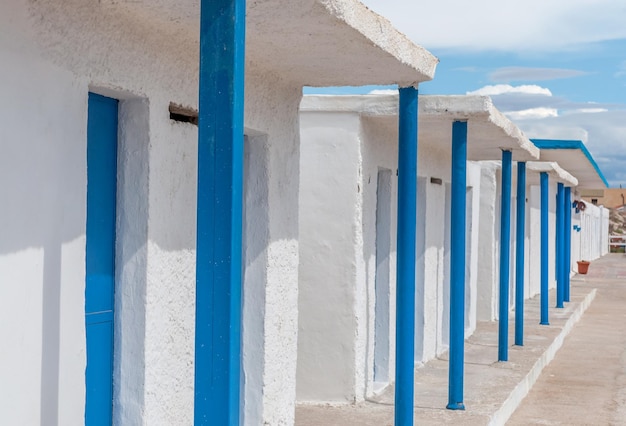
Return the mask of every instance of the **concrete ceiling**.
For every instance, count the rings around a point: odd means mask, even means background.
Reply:
[[[555,161],[578,179],[578,187],[582,189],[599,189],[609,187],[601,171],[584,145],[581,141],[571,141],[534,139],[532,140],[541,150],[541,160],[550,161]]]
[[[468,160],[478,161],[483,160],[499,160],[502,156],[502,150],[512,150],[514,160],[523,161],[539,159],[539,150],[514,124],[494,107],[490,98],[485,96],[421,96],[419,100],[419,145],[451,148],[452,122],[459,120],[468,122],[468,143],[467,150]],[[398,134],[398,95],[366,95],[364,96],[305,96],[300,108],[309,111],[353,111],[369,117],[375,117],[377,125],[385,126],[390,134]]]
[[[282,78],[300,85],[317,86],[388,84],[413,85],[433,78],[438,59],[425,49],[417,45],[395,29],[388,20],[374,13],[357,0],[248,0],[246,14],[246,61],[248,70],[257,69],[274,72]],[[199,0],[134,0],[130,1],[102,0],[109,7],[123,10],[144,21],[154,22],[156,26],[175,34],[183,33],[198,46],[199,22]]]

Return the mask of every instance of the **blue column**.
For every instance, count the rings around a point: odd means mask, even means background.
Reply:
[[[540,213],[541,227],[541,267],[540,296],[540,325],[549,325],[548,314],[548,280],[549,276],[548,271],[548,244],[549,240],[548,229],[548,217],[549,197],[548,174],[545,172],[540,172],[541,209]]]
[[[563,258],[563,232],[564,216],[563,212],[564,188],[562,183],[557,183],[557,190],[556,215],[555,237],[556,237],[555,269],[557,282],[556,297],[556,308],[563,308],[564,292],[563,265],[564,265]]]
[[[396,327],[396,359],[395,426],[413,426],[414,380],[415,299],[416,222],[417,192],[417,157],[418,135],[417,131],[418,91],[413,87],[399,89],[399,148],[398,171],[398,209],[397,232],[397,272]]]
[[[454,410],[464,410],[463,395],[464,367],[464,322],[465,300],[466,218],[466,181],[467,147],[467,122],[454,121],[452,131],[451,207],[451,216],[450,233],[451,237],[450,258],[450,325],[449,358],[449,396],[447,408]]]
[[[523,340],[524,302],[525,256],[525,219],[526,197],[526,162],[517,162],[517,203],[516,226],[516,270],[515,293],[515,345],[523,346]]]
[[[499,361],[508,361],[508,324],[509,302],[510,246],[510,229],[511,207],[511,179],[512,157],[511,151],[502,151],[501,187],[501,207],[500,248],[500,269],[499,292],[499,324],[498,357]]]
[[[242,258],[243,117],[244,107],[245,0],[201,0],[200,25],[200,46],[197,229],[195,370],[194,421],[196,425],[238,425],[240,401],[240,354]]]
[[[565,238],[564,243],[564,248],[565,252],[564,257],[565,272],[564,283],[564,302],[570,302],[570,283],[571,261],[571,236],[572,232],[571,215],[572,208],[571,205],[571,187],[566,187],[564,195],[564,213],[565,217],[564,230],[564,234]]]

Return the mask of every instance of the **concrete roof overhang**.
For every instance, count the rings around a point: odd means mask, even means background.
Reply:
[[[578,187],[582,189],[596,189],[605,188],[609,186],[604,176],[599,167],[581,140],[562,140],[532,139],[532,141],[541,151],[541,159],[547,161],[556,161],[578,178]]]
[[[512,150],[514,160],[523,161],[539,159],[539,150],[524,134],[519,128],[495,108],[490,98],[486,96],[429,96],[420,96],[419,103],[418,122],[419,141],[420,145],[433,146],[450,150],[452,137],[452,122],[457,121],[468,121],[468,141],[467,150],[468,160],[476,161],[485,160],[498,160],[502,158],[502,150]],[[301,111],[355,111],[363,116],[373,117],[380,126],[386,126],[389,132],[398,132],[398,95],[324,96],[311,96],[303,97]]]
[[[566,186],[570,186],[574,187],[578,185],[578,179],[564,169],[556,162],[543,162],[529,161],[527,164],[527,176],[526,180],[528,184],[540,184],[540,172],[546,172],[551,180],[562,183]],[[528,173],[529,172],[535,172],[533,173]]]
[[[567,171],[560,167],[558,163],[554,162],[528,161],[526,164],[526,181],[527,185],[540,185],[540,173],[545,172],[548,174],[550,182],[560,182],[567,186],[575,186],[578,184],[578,180]],[[498,160],[494,160],[492,161],[480,161],[479,163],[484,167],[488,167],[496,170],[501,169],[502,162]],[[517,166],[518,162],[513,162],[513,166],[512,181],[515,183],[517,179]]]
[[[317,86],[388,84],[411,86],[433,78],[438,60],[428,51],[401,33],[386,19],[378,15],[357,0],[248,0],[246,12],[246,63],[248,69],[254,68],[278,74],[282,78],[300,85]],[[137,0],[122,2],[115,0],[103,0],[111,7],[135,14],[138,19],[155,21],[164,30],[179,34],[184,33],[198,45],[200,0]]]

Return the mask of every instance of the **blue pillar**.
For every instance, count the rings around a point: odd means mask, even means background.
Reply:
[[[241,315],[242,257],[243,120],[244,112],[245,0],[201,0],[200,27],[199,121],[198,136],[198,166],[196,292],[195,368],[194,425],[238,425],[240,402],[240,345]]]
[[[464,410],[463,396],[464,366],[464,332],[465,288],[466,230],[466,175],[467,153],[467,122],[454,121],[452,131],[451,207],[451,216],[450,233],[451,237],[450,258],[450,321],[449,354],[449,396],[447,408],[454,410]]]
[[[499,292],[499,324],[498,357],[499,361],[508,361],[508,324],[509,302],[510,236],[511,200],[511,179],[512,157],[511,151],[503,151],[502,154],[501,184],[502,182],[501,199],[501,207],[500,248],[500,269]]]
[[[526,197],[526,162],[517,162],[517,203],[516,226],[516,269],[515,292],[515,345],[523,346],[523,337],[524,305],[525,253],[525,219]]]
[[[564,247],[565,252],[564,257],[565,272],[564,283],[564,302],[570,302],[570,283],[571,261],[571,235],[572,231],[571,218],[571,213],[572,209],[571,204],[571,187],[565,187],[564,206],[564,216],[565,214],[564,233],[565,238]]]
[[[395,426],[413,426],[414,380],[415,299],[416,220],[417,186],[417,157],[418,135],[417,130],[418,90],[413,87],[399,89],[399,138],[397,246],[396,350]]]
[[[563,212],[564,188],[562,183],[557,183],[557,190],[556,215],[555,237],[556,235],[556,248],[555,259],[556,263],[555,268],[557,283],[556,296],[556,308],[563,308],[564,292],[563,265],[564,267],[563,256],[564,251],[563,248],[563,232],[564,216]]]
[[[541,209],[540,213],[541,225],[540,224],[541,232],[541,267],[540,296],[540,325],[549,325],[548,314],[548,280],[549,276],[548,271],[548,244],[549,240],[548,229],[548,217],[549,197],[548,174],[545,172],[540,172]]]

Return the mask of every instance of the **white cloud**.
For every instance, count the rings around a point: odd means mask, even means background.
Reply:
[[[534,108],[516,111],[506,112],[504,113],[512,120],[522,120],[543,118],[552,117],[558,117],[558,110],[554,108],[538,107],[539,108]]]
[[[547,88],[536,85],[526,85],[514,86],[502,84],[498,85],[488,85],[473,91],[467,92],[468,95],[485,95],[491,97],[496,107],[514,121],[536,119],[572,114],[590,114],[606,112],[610,110],[608,105],[591,102],[573,102],[565,98],[553,96],[552,92]]]
[[[610,0],[514,0],[506,2],[499,0],[479,0],[462,2],[458,0],[441,0],[428,2],[400,0],[363,0],[367,6],[391,20],[393,24],[417,43],[431,49],[509,50],[518,51],[553,51],[565,48],[573,48],[585,43],[626,38],[626,9],[622,1]]]
[[[552,92],[548,89],[537,85],[527,85],[513,86],[506,84],[499,84],[497,85],[488,85],[476,90],[467,92],[468,95],[485,95],[490,96],[506,94],[528,94],[539,95],[552,96]]]
[[[368,94],[373,95],[393,95],[398,94],[398,90],[396,89],[375,89],[368,92]]]
[[[606,111],[592,114],[586,113],[572,113],[550,118],[520,120],[515,123],[531,138],[564,139],[582,140],[598,164],[612,187],[621,184],[626,186],[626,173],[624,173],[624,164],[626,164],[626,119],[626,111]]]
[[[609,110],[605,108],[582,108],[574,110],[566,112],[569,113],[583,113],[590,114],[606,112]]]

